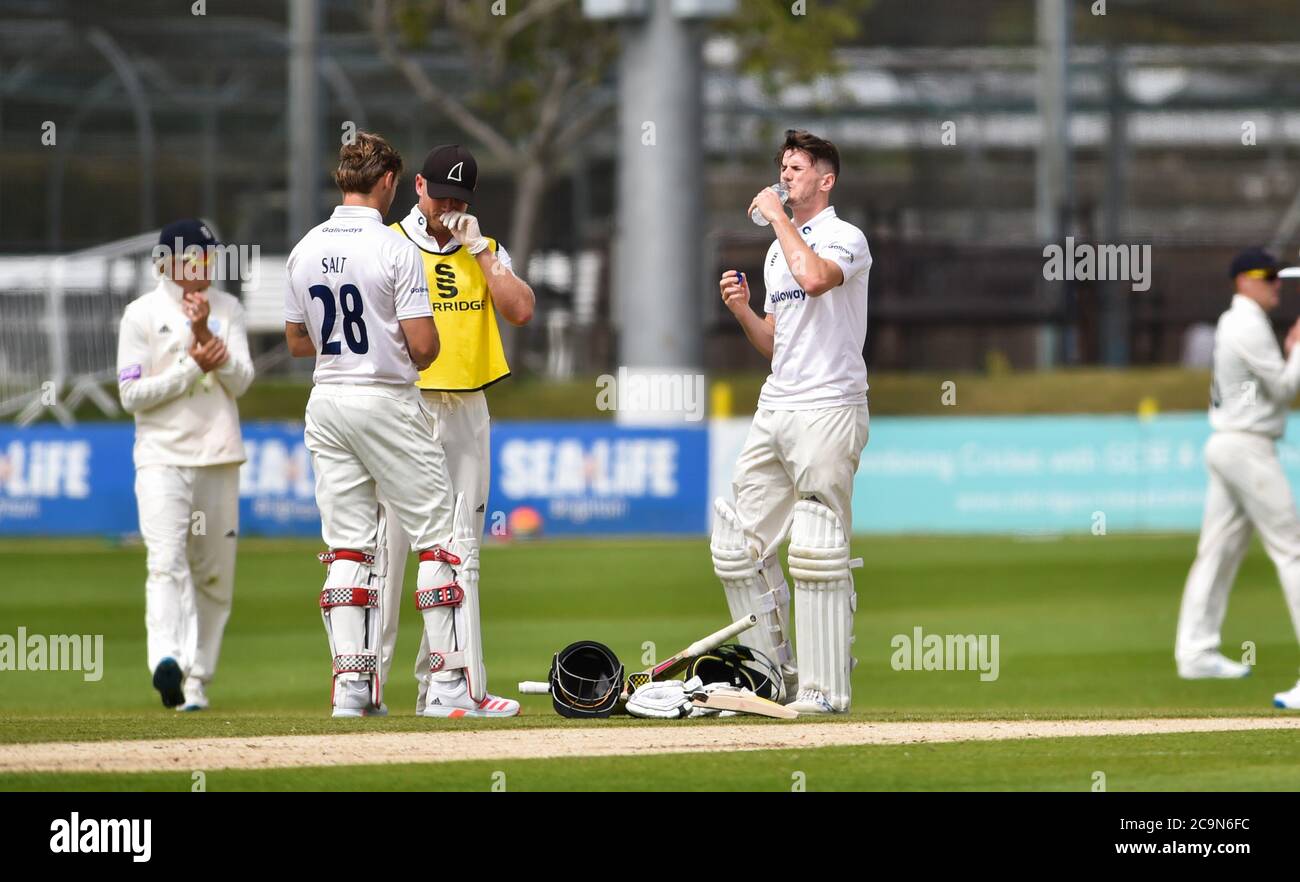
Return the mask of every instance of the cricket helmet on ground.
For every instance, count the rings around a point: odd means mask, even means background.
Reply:
[[[624,667],[613,652],[606,646],[596,641],[578,641],[555,653],[549,677],[554,709],[562,716],[575,718],[606,717],[612,713],[623,688]]]
[[[726,644],[692,659],[682,677],[687,680],[698,676],[704,684],[722,683],[748,689],[758,696],[774,701],[784,700],[784,681],[778,669],[766,655],[747,646],[736,644]]]

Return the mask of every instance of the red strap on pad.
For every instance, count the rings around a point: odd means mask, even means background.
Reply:
[[[377,589],[361,587],[336,587],[322,589],[320,600],[320,607],[327,610],[339,606],[378,608],[379,594]]]
[[[435,548],[423,551],[419,553],[419,561],[423,562],[430,561],[434,561],[446,563],[450,565],[458,565],[462,562],[459,557],[440,547]]]
[[[373,565],[375,559],[373,554],[369,554],[359,551],[348,549],[336,549],[321,553],[317,555],[319,561],[327,566],[336,560],[344,560],[362,563],[368,565]]]
[[[417,590],[415,594],[415,603],[418,610],[424,610],[441,606],[458,606],[464,601],[464,592],[461,586],[454,582],[437,588],[423,589]]]

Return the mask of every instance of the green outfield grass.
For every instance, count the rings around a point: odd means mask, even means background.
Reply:
[[[1023,540],[1007,537],[857,537],[852,551],[866,560],[859,572],[854,719],[1084,718],[1207,715],[1272,715],[1271,694],[1294,684],[1300,656],[1274,572],[1256,544],[1242,568],[1225,629],[1225,650],[1236,656],[1244,640],[1256,644],[1255,675],[1238,682],[1183,682],[1174,675],[1172,641],[1182,583],[1196,545],[1194,536],[1111,535]],[[394,714],[386,719],[335,721],[328,718],[328,652],[315,598],[323,575],[313,542],[248,540],[241,543],[235,605],[209,712],[183,715],[161,708],[146,671],[143,618],[144,550],[96,541],[4,540],[5,588],[0,594],[0,633],[104,634],[105,660],[102,680],[87,683],[79,672],[0,672],[0,742],[435,729],[472,726],[628,725],[628,721],[561,721],[543,697],[523,697],[525,716],[510,721],[433,721],[413,717],[414,680],[409,675],[420,632],[415,609],[405,606],[396,669],[386,696]],[[725,623],[726,610],[703,540],[561,541],[490,545],[483,551],[483,610],[489,671],[494,690],[512,696],[518,679],[544,679],[552,652],[573,639],[596,639],[610,644],[630,668],[639,668],[646,640],[663,656]],[[1276,775],[1267,756],[1297,766],[1292,734],[1265,732],[1113,739],[1115,755],[1144,769],[1134,786],[1297,786],[1294,776]],[[1087,787],[1072,778],[1055,780],[1051,757],[1069,754],[1087,738],[1052,742],[912,748],[913,757],[952,757],[952,773],[937,774],[946,761],[919,764],[914,787]],[[975,671],[898,671],[891,666],[892,638],[920,626],[925,633],[998,635],[999,679],[983,683]],[[636,786],[678,786],[683,780],[677,766],[717,776],[717,787],[742,787],[746,767],[778,768],[785,758],[746,755],[648,758]],[[865,747],[807,751],[808,763],[861,766],[842,786],[895,787],[886,769],[909,749]],[[398,770],[353,770],[338,786],[471,780],[483,763]],[[230,786],[309,787],[311,770],[286,770],[265,776],[220,773]],[[516,788],[557,786],[559,771],[538,760]],[[1185,746],[1222,758],[1201,776],[1176,761]],[[87,786],[155,786],[153,778],[76,778]],[[0,777],[0,788],[35,786],[43,777]],[[576,787],[620,786],[614,777],[572,783]],[[1243,745],[1260,745],[1261,766],[1228,760],[1258,754]],[[1040,757],[1042,767],[1019,766],[1017,757]],[[963,775],[985,763],[995,764],[987,773]]]
[[[976,742],[710,753],[704,754],[490,761],[261,770],[225,770],[204,773],[207,791],[239,790],[528,791],[586,790],[715,791],[839,791],[972,790],[1090,791],[1101,780],[1108,791],[1300,790],[1300,742],[1293,732],[1272,731],[1041,739],[1022,742]],[[137,774],[0,774],[0,790],[191,791],[195,781],[189,769],[180,772]]]

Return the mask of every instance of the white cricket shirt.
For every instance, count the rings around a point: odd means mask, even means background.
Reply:
[[[287,264],[289,283],[285,300],[285,321],[305,324],[318,353],[313,379],[316,384],[385,384],[410,386],[419,375],[409,355],[399,320],[432,316],[423,264],[417,247],[398,232],[386,226],[377,210],[359,206],[338,206],[328,221],[310,230],[291,252]]]
[[[1300,387],[1300,345],[1293,348],[1289,358],[1284,360],[1271,323],[1262,307],[1250,298],[1235,293],[1229,309],[1221,315],[1216,328],[1209,417],[1212,428],[1218,431],[1236,431],[1262,434],[1277,439],[1284,435],[1287,412]]]
[[[772,371],[760,392],[758,407],[771,410],[804,410],[863,404],[867,399],[867,371],[862,352],[866,337],[868,277],[872,259],[865,236],[858,228],[838,218],[833,207],[829,207],[799,227],[800,234],[817,256],[834,262],[842,269],[844,283],[816,297],[809,297],[800,287],[788,265],[778,239],[771,244],[764,266],[765,313],[776,314]]]
[[[123,408],[135,418],[134,464],[138,468],[149,465],[202,466],[239,463],[245,460],[236,399],[246,391],[253,378],[244,311],[236,297],[210,287],[205,292],[210,304],[208,329],[225,342],[230,358],[219,368],[205,374],[187,352],[194,339],[182,307],[182,288],[165,277],[156,288],[128,304],[120,324],[117,359],[119,394]]]

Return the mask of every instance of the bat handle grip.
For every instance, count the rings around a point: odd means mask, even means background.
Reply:
[[[518,683],[518,690],[520,694],[550,694],[550,687],[548,682],[536,681],[522,681]]]

